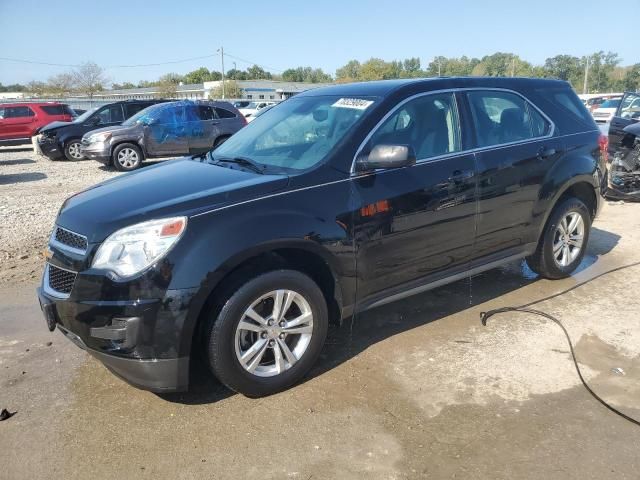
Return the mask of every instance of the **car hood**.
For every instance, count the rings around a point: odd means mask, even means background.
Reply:
[[[90,243],[103,241],[110,234],[123,227],[148,220],[181,215],[189,216],[215,208],[258,197],[285,188],[289,182],[286,175],[265,175],[203,163],[188,158],[168,161],[108,180],[72,196],[64,202],[56,222],[59,226],[87,236]]]
[[[43,133],[52,131],[73,124],[73,122],[54,121],[44,126],[39,129],[39,133]]]

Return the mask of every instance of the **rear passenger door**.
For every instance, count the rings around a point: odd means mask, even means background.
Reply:
[[[194,105],[186,107],[189,124],[188,128],[189,144],[189,153],[194,154],[205,152],[211,149],[215,138],[217,137],[218,124],[219,122],[215,116],[213,108],[208,105]]]
[[[541,186],[547,172],[562,153],[564,147],[562,141],[553,135],[554,126],[546,116],[528,101],[515,92],[500,90],[470,90],[466,94],[476,134],[476,157],[478,168],[478,211],[476,240],[473,256],[477,258],[491,256],[490,260],[521,254],[535,247],[537,232],[534,226],[534,208],[539,198]]]

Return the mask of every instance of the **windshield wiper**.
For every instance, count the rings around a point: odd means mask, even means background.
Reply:
[[[247,157],[238,156],[233,158],[222,157],[215,159],[214,163],[234,163],[253,171],[260,174],[265,174],[265,170],[266,166],[257,163],[251,159]]]

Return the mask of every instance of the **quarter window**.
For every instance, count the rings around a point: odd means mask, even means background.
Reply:
[[[119,104],[106,107],[99,111],[97,114],[100,119],[100,124],[120,123],[124,121],[124,118],[122,108],[123,107]]]
[[[412,145],[418,160],[425,159],[449,153],[460,151],[461,147],[457,113],[453,93],[420,96],[403,105],[385,121],[373,135],[368,143],[368,151],[377,145]]]
[[[520,141],[545,136],[551,132],[551,124],[530,104],[518,95],[506,92],[488,91],[467,92],[476,128],[478,146],[483,147]]]

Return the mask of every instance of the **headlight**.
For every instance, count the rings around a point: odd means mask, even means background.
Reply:
[[[102,132],[104,133],[99,133],[91,135],[88,138],[88,142],[91,143],[104,142],[111,138],[112,134],[108,132]]]
[[[148,221],[123,228],[110,235],[99,248],[93,260],[92,267],[110,270],[121,278],[131,277],[139,273],[163,257],[181,237],[186,228],[187,217],[174,217],[165,219]]]

